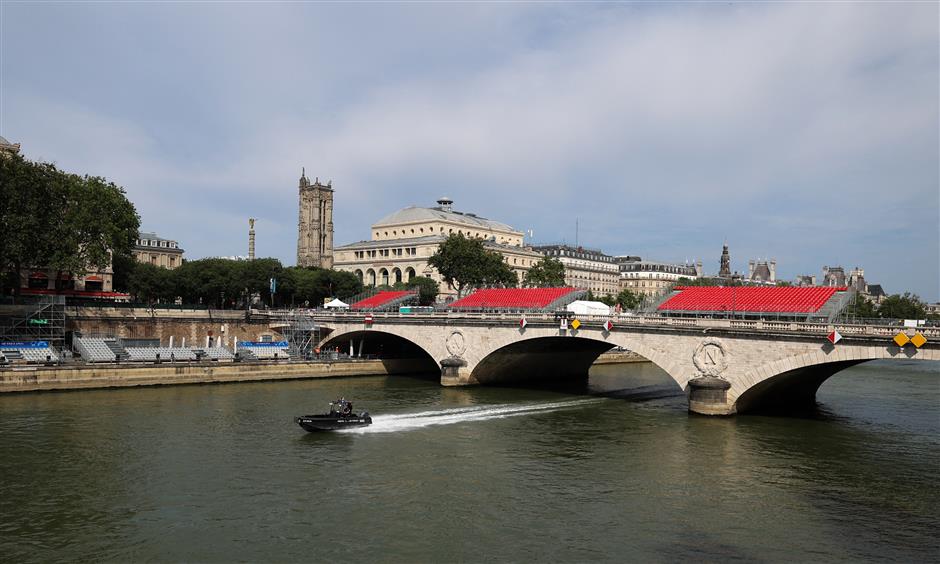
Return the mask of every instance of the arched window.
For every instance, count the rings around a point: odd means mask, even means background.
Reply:
[[[403,281],[402,278],[402,273],[400,269],[398,268],[394,268],[393,271],[393,275],[394,283],[400,283]]]
[[[389,285],[389,273],[387,269],[383,268],[379,271],[380,283],[382,285]]]
[[[363,283],[364,277],[363,271],[358,269],[355,271],[355,275],[358,279],[360,283]]]
[[[411,281],[416,275],[414,268],[408,267],[405,272],[406,278],[406,282],[407,282]]]
[[[372,269],[368,269],[366,273],[366,285],[372,287],[376,287],[376,272]]]

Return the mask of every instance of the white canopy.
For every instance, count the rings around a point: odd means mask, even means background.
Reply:
[[[350,306],[338,299],[333,299],[333,300],[325,304],[324,307],[327,308],[336,309],[347,308]]]
[[[578,300],[567,305],[566,309],[578,315],[594,315],[603,316],[610,315],[610,307],[601,302],[593,301]]]

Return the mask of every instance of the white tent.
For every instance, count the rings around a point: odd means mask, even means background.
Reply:
[[[338,299],[334,299],[324,305],[325,308],[334,309],[348,309],[349,305],[345,303]]]
[[[579,315],[588,315],[605,316],[610,315],[610,307],[603,303],[602,302],[578,300],[567,305],[566,310]]]

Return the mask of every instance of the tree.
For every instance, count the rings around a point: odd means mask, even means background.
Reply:
[[[560,287],[565,285],[565,268],[563,264],[556,259],[546,256],[530,268],[525,276],[524,285],[528,287]]]
[[[926,308],[918,295],[906,292],[902,295],[895,294],[885,298],[878,308],[879,317],[898,319],[925,319],[926,315]]]
[[[406,283],[399,283],[395,286],[407,289],[417,289],[419,296],[419,305],[426,306],[434,304],[437,298],[439,291],[439,284],[431,278],[420,276],[414,276]]]
[[[874,318],[878,316],[877,310],[873,302],[860,293],[856,293],[850,311],[853,316],[859,318]]]
[[[429,258],[428,263],[439,271],[444,281],[457,290],[458,298],[462,296],[465,290],[476,287],[504,285],[515,286],[518,282],[516,274],[504,261],[503,257],[499,253],[487,250],[481,240],[467,238],[460,234],[451,234],[440,246],[437,252]]]
[[[113,256],[129,257],[138,233],[139,218],[133,205],[127,198],[122,188],[100,177],[80,176],[59,171],[54,165],[29,161],[19,155],[4,155],[0,160],[0,202],[0,270],[10,279],[23,268],[46,268],[65,273],[76,274],[95,268],[103,268],[111,264]],[[13,288],[18,291],[18,282]]]
[[[645,298],[641,293],[635,293],[628,289],[624,289],[616,296],[616,303],[620,304],[623,309],[628,310],[632,310],[638,308]]]
[[[149,303],[153,303],[160,300],[173,301],[176,296],[176,285],[174,272],[165,268],[145,263],[138,263],[134,267],[129,278],[127,289],[137,300]]]

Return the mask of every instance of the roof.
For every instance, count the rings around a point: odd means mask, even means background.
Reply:
[[[822,286],[798,287],[731,287],[711,286],[709,287],[677,287],[678,293],[661,304],[657,309],[661,311],[705,312],[802,313],[816,313],[837,291],[845,291],[846,287]]]
[[[879,284],[868,284],[868,293],[873,296],[885,296],[886,294],[881,285]]]
[[[411,206],[385,216],[372,226],[376,227],[396,224],[432,221],[448,221],[491,230],[519,232],[508,225],[471,214],[452,211],[446,211],[440,208],[428,208]]]
[[[0,137],[0,145],[13,145],[8,140],[1,136]]]

